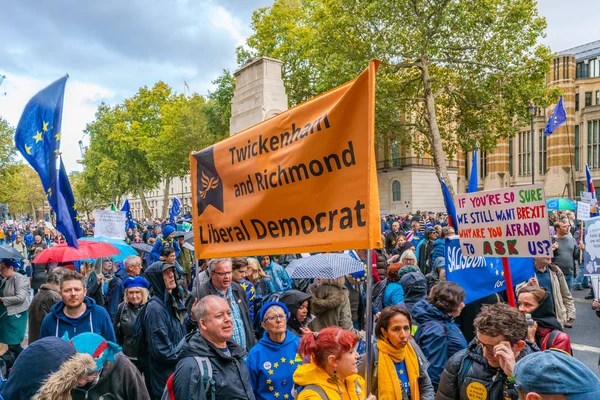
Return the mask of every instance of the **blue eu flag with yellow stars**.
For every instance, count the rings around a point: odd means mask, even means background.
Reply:
[[[563,101],[563,97],[561,96],[553,112],[550,117],[544,130],[544,133],[548,136],[554,132],[558,127],[566,121],[566,113]]]
[[[23,156],[39,175],[49,203],[56,215],[56,222],[57,228],[65,237],[69,246],[77,247],[77,239],[80,235],[80,229],[74,200],[69,182],[61,160],[61,175],[59,181],[59,171],[56,166],[60,155],[61,125],[64,94],[67,75],[50,85],[35,95],[26,105],[16,130],[15,137],[15,145]]]
[[[128,199],[125,199],[125,200],[122,207],[120,211],[124,211],[126,214],[126,224],[125,229],[132,229],[132,231],[135,227],[135,225],[132,218],[131,208]]]
[[[176,197],[174,197],[172,206],[170,210],[170,220],[171,224],[175,224],[175,217],[180,214],[181,210],[181,205],[180,200]]]

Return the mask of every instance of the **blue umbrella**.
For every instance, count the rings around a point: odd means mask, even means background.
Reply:
[[[569,210],[573,211],[577,210],[577,204],[573,201],[568,199],[562,198],[549,198],[551,199],[547,199],[547,209],[550,210]]]
[[[293,260],[286,269],[289,275],[292,279],[309,278],[322,278],[335,279],[339,277],[361,271],[364,271],[364,264],[360,261],[346,254],[332,253],[334,254],[319,254],[299,259]]]
[[[96,237],[88,237],[79,239],[88,241],[97,242],[109,243],[115,247],[119,250],[119,254],[112,256],[113,261],[118,262],[124,261],[125,258],[132,255],[138,256],[138,252],[134,248],[129,245],[123,240],[105,237],[104,236],[100,236]]]

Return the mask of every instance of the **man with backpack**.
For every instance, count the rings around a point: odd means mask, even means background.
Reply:
[[[168,380],[163,399],[178,400],[255,399],[250,379],[250,375],[243,358],[247,356],[247,352],[232,339],[234,324],[232,312],[226,300],[216,295],[206,295],[198,301],[194,317],[198,322],[199,332],[187,335],[178,353],[179,361],[176,367],[175,372]]]

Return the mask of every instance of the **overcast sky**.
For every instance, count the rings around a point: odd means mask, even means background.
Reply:
[[[185,80],[192,91],[204,94],[212,87],[211,83],[224,68],[236,69],[235,48],[243,43],[250,32],[250,17],[254,9],[272,4],[272,0],[114,0],[92,1],[62,0],[32,0],[12,1],[4,0],[0,6],[0,75],[7,75],[0,88],[0,115],[15,127],[26,102],[38,91],[67,72],[70,76],[66,90],[63,116],[61,149],[68,170],[82,170],[76,161],[80,156],[78,141],[82,139],[84,126],[93,120],[98,105],[102,102],[114,104],[135,94],[139,87],[162,80],[181,93]],[[547,37],[543,41],[555,52],[600,39],[600,0],[572,0],[567,3],[563,0],[539,0],[539,12],[548,19]]]

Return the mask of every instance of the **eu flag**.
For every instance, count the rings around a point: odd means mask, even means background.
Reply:
[[[57,160],[60,154],[61,126],[64,92],[67,76],[65,76],[50,85],[35,95],[28,103],[23,112],[15,133],[15,144],[17,148],[30,165],[34,168],[39,175],[50,205],[56,214],[58,230],[66,237],[69,246],[77,247],[77,238],[65,196],[64,189],[70,191],[70,185],[67,180],[60,186],[58,180]]]
[[[170,221],[173,225],[175,222],[175,218],[181,211],[181,204],[178,198],[174,196],[173,203],[173,204],[170,211]]]
[[[83,236],[79,222],[78,214],[74,196],[68,177],[68,176],[61,157],[60,162],[59,176],[56,193],[53,196],[57,205],[56,214],[56,221],[57,229],[67,238],[67,242],[71,245],[71,242],[77,244],[77,239]]]
[[[442,187],[443,197],[447,212],[448,216],[448,224],[456,229],[458,229],[456,214],[456,209],[453,200],[452,196],[442,176],[440,176],[441,185]]]
[[[130,205],[130,204],[127,198],[125,200],[122,207],[120,211],[124,211],[126,214],[126,225],[125,229],[132,229],[132,231],[135,227],[135,225],[133,221],[132,216]]]
[[[566,113],[563,102],[563,97],[561,96],[553,112],[547,122],[547,124],[543,132],[548,136],[554,132],[558,127],[566,121]]]

